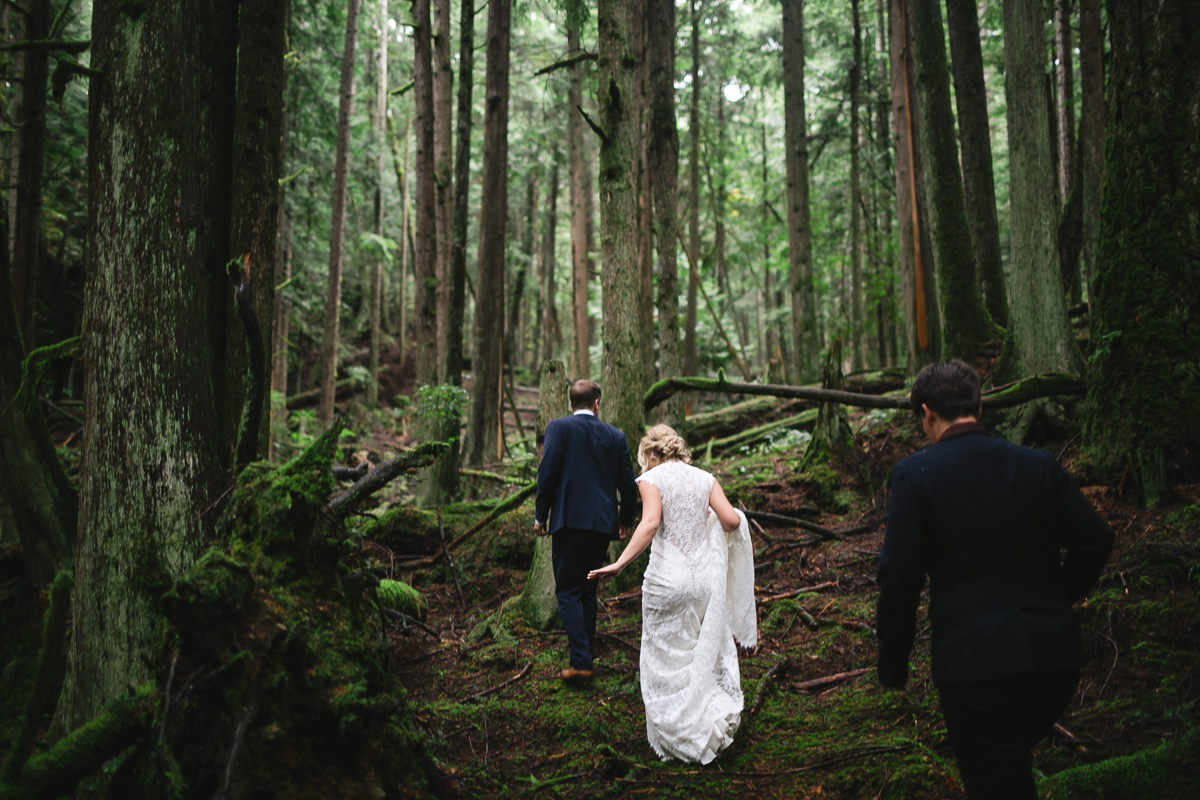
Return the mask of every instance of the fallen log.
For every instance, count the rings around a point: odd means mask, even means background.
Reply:
[[[816,592],[835,587],[838,585],[839,581],[830,581],[819,584],[803,587],[787,592],[763,597],[759,601],[759,606],[776,600],[792,598],[805,593]]]
[[[285,401],[285,407],[292,408],[310,402],[314,402],[319,398],[320,388],[303,391],[287,397]],[[358,383],[356,378],[345,378],[334,383],[335,396],[340,393]]]
[[[531,482],[526,487],[500,502],[490,513],[466,530],[447,545],[448,549],[452,550],[500,516],[519,507],[530,497],[536,493],[536,482]],[[406,567],[417,566],[431,566],[442,560],[442,553],[404,563]]]
[[[718,370],[718,378],[682,377],[666,378],[655,383],[645,394],[643,400],[644,409],[649,411],[679,392],[694,391],[749,395],[761,395],[792,398],[866,408],[911,410],[908,397],[879,396],[799,386],[731,382],[726,379],[723,370]],[[985,393],[982,398],[983,409],[994,409],[1015,406],[1043,397],[1060,396],[1080,396],[1086,393],[1086,382],[1073,376],[1059,373],[1049,373],[1028,377]]]
[[[403,453],[399,456],[382,463],[328,502],[327,507],[338,519],[343,519],[367,498],[410,469],[427,466],[448,449],[449,445],[443,442],[427,442]]]
[[[721,439],[710,440],[711,450],[722,451],[755,443],[764,438],[769,434],[778,430],[793,428],[802,428],[811,429],[817,420],[818,410],[814,408],[805,411],[800,414],[764,424]]]
[[[832,675],[792,684],[793,688],[806,691],[809,691],[821,688],[847,680],[859,677],[871,671],[874,667],[870,667],[862,669],[839,673]]]
[[[846,534],[858,532],[861,526],[856,526],[844,532],[840,532],[803,520],[769,512],[755,511],[743,511],[748,519],[775,523],[791,527],[795,527],[819,534],[825,540],[846,541]]]

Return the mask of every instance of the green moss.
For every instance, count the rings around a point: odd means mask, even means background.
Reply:
[[[425,599],[421,593],[406,583],[399,581],[385,579],[380,581],[377,591],[380,602],[386,607],[397,610],[423,621],[426,619],[428,608]]]
[[[1063,771],[1041,782],[1038,788],[1040,798],[1061,798],[1073,800],[1141,800],[1152,797],[1163,800],[1200,797],[1200,770],[1195,769],[1200,754],[1200,727],[1195,727],[1179,740],[1166,742],[1156,748]]]

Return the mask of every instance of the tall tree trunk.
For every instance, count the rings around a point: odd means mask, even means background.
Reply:
[[[208,285],[213,261],[225,263],[227,241],[213,254],[211,239],[222,239],[218,230],[207,230],[207,203],[214,185],[228,187],[214,171],[231,169],[211,156],[226,147],[231,130],[210,124],[215,105],[233,102],[233,84],[221,70],[236,52],[236,6],[222,2],[194,28],[178,24],[186,9],[181,3],[154,3],[135,19],[119,1],[107,0],[94,5],[92,63],[105,64],[105,76],[91,81],[89,125],[89,215],[84,318],[87,376],[78,555],[69,669],[60,704],[59,722],[69,730],[94,717],[106,702],[150,678],[148,663],[160,647],[161,595],[198,554],[214,516],[204,513],[225,489],[216,447],[218,394],[211,378],[218,355],[205,335],[212,304],[224,302],[230,281],[220,274],[226,292],[216,298]]]
[[[264,346],[273,341],[276,259],[280,194],[280,147],[283,125],[283,92],[286,79],[285,55],[288,0],[243,0],[240,6],[238,30],[237,91],[232,174],[230,256],[250,252],[250,284],[252,299]],[[271,408],[269,386],[271,361],[265,363],[258,428],[254,431],[244,429],[251,420],[246,402],[254,402],[255,382],[259,379],[247,374],[257,367],[248,361],[245,329],[232,304],[232,292],[228,292],[225,409],[221,419],[223,427],[233,426],[234,440],[248,436],[258,443],[238,442],[239,451],[247,458],[260,459],[268,456]]]
[[[715,263],[715,272],[717,287],[723,298],[718,305],[718,314],[723,316],[730,307],[733,298],[726,271],[726,216],[728,208],[726,185],[725,152],[725,134],[723,76],[718,76],[715,82],[717,89],[716,139],[715,146],[710,140],[708,152],[712,162],[715,162],[715,170],[708,170],[709,192],[714,234],[712,257]]]
[[[895,119],[895,161],[902,292],[905,311],[906,366],[909,373],[914,374],[924,365],[941,359],[942,336],[931,253],[928,219],[922,196],[920,131],[916,106],[915,71],[912,57],[912,38],[907,17],[908,0],[889,0],[889,49],[893,115]]]
[[[288,384],[289,303],[285,303],[284,291],[280,290],[274,293],[272,350],[271,391],[286,396]],[[285,202],[287,185],[281,183],[278,188],[276,227],[274,284],[278,287],[291,279],[291,245],[288,233],[288,221]],[[283,80],[284,98],[280,113],[280,133],[278,149],[278,175],[286,175],[288,132],[287,72],[285,68]],[[290,34],[291,12],[291,0],[285,0],[284,40],[286,49]],[[273,456],[273,443],[269,441],[268,456]],[[280,414],[284,413],[286,409],[280,408]]]
[[[963,183],[955,155],[954,126],[946,64],[945,41],[939,0],[909,0],[913,47],[921,137],[921,155],[938,292],[942,317],[943,357],[975,361],[980,344],[994,337],[994,326],[982,302],[975,280],[975,261],[963,197]]]
[[[589,166],[585,149],[582,113],[582,64],[575,64],[570,69],[570,83],[567,114],[568,124],[568,154],[570,174],[572,265],[572,326],[574,339],[573,370],[577,378],[590,378],[588,291],[590,272],[594,269],[589,232],[591,211]],[[580,49],[578,23],[569,19],[567,34],[567,55],[575,55]]]
[[[643,334],[638,297],[641,288],[637,229],[628,222],[637,219],[639,130],[636,116],[642,18],[641,0],[599,0],[597,18],[599,41],[599,126],[602,130],[600,155],[601,241],[601,270],[603,318],[603,374],[605,397],[602,412],[606,420],[624,432],[631,452],[635,452],[645,426],[641,398],[645,387],[641,340]]]
[[[525,289],[528,267],[535,263],[536,229],[538,180],[536,172],[531,172],[526,181],[524,217],[520,224],[521,242],[521,256],[517,260],[512,291],[509,298],[508,318],[505,335],[506,354],[505,359],[510,369],[514,370],[523,363],[523,339],[518,334],[522,317],[521,311],[525,298]]]
[[[1081,204],[1081,252],[1089,302],[1093,296],[1093,284],[1097,268],[1096,257],[1099,236],[1104,165],[1104,139],[1105,117],[1103,51],[1104,40],[1100,20],[1100,0],[1080,0],[1080,72],[1081,94],[1079,189]]]
[[[1061,192],[1060,201],[1065,205],[1073,189],[1075,170],[1075,124],[1074,103],[1073,48],[1071,24],[1071,0],[1054,0],[1055,52],[1055,70],[1057,102],[1057,130],[1059,181]]]
[[[807,124],[805,115],[804,76],[805,49],[803,19],[803,0],[783,0],[783,47],[786,160],[787,175],[789,266],[791,291],[793,379],[798,383],[807,383],[818,379],[820,365],[816,302],[813,271],[809,194]]]
[[[453,157],[451,135],[453,108],[453,88],[451,58],[451,29],[450,0],[433,0],[433,111],[434,133],[433,145],[436,245],[436,331],[437,383],[447,383],[447,354],[449,335],[451,280],[450,282],[453,199]]]
[[[700,181],[699,160],[700,120],[699,112],[701,83],[700,78],[700,45],[698,0],[690,0],[691,34],[691,101],[689,109],[689,179],[688,184],[689,198],[689,249],[692,262],[698,264],[700,259],[699,202],[699,185]],[[698,356],[696,339],[698,284],[694,271],[689,269],[683,362],[683,374],[693,376],[698,374]]]
[[[432,42],[429,0],[413,0],[414,42],[414,58],[413,62],[415,135],[414,176],[414,308],[417,385],[434,385],[437,380],[437,364],[438,211],[435,168],[436,116],[434,106],[432,63]]]
[[[389,37],[387,0],[378,0],[379,24],[379,47],[377,53],[377,76],[375,118],[376,160],[376,187],[374,201],[374,233],[382,238],[384,229],[384,196],[383,192],[386,169],[385,142],[387,137],[388,45]],[[383,294],[384,254],[380,253],[372,266],[370,306],[369,379],[367,390],[367,404],[369,408],[377,408],[379,403],[379,379],[384,298]]]
[[[1004,281],[997,215],[986,89],[984,79],[979,23],[975,0],[946,0],[948,25],[961,153],[965,202],[976,266],[976,279],[980,293],[993,322],[1003,327],[1008,325],[1007,293]]]
[[[473,384],[467,444],[468,462],[480,466],[496,453],[501,372],[502,368],[504,275],[507,210],[509,59],[511,0],[490,0],[488,10],[484,135],[481,196],[488,199],[481,205],[477,268],[475,319],[475,341],[472,370]]]
[[[46,131],[46,86],[48,75],[48,51],[40,49],[31,49],[22,53],[23,69],[21,80],[22,90],[17,132],[19,157],[16,172],[16,210],[13,240],[12,283],[20,330],[29,349],[36,349],[35,315],[38,273],[43,254],[42,241],[42,188]],[[25,18],[25,39],[32,41],[45,39],[48,35],[52,10],[50,0],[32,0]]]
[[[410,266],[411,255],[410,204],[409,188],[410,176],[410,148],[412,117],[410,116],[405,125],[404,150],[402,161],[397,147],[394,132],[392,132],[392,140],[393,160],[401,195],[401,212],[402,220],[400,238],[401,258],[400,262],[398,302],[399,307],[398,338],[398,350],[399,360],[403,363],[406,350],[408,319],[407,315],[406,286],[408,277],[411,273]]]
[[[1000,369],[1002,377],[1051,372],[1078,372],[1080,364],[1068,322],[1059,271],[1053,168],[1048,133],[1050,129],[1043,87],[1046,47],[1041,0],[1007,0],[1004,4],[1004,43],[1010,177],[1010,221],[1011,309],[1009,334],[1011,341]]]
[[[876,0],[875,10],[876,18],[875,42],[877,105],[877,144],[880,150],[880,175],[887,175],[893,171],[892,143],[890,136],[891,88],[889,80],[888,57],[888,31],[884,8],[884,0]],[[893,263],[892,234],[892,211],[885,202],[880,204],[881,231],[879,254],[881,270],[885,284],[883,302],[887,344],[887,355],[883,366],[894,366],[898,363],[897,340],[897,325],[895,291],[895,271]]]
[[[860,162],[861,134],[859,113],[860,95],[859,90],[862,66],[861,25],[858,0],[851,0],[853,47],[853,60],[849,76],[850,102],[850,153],[851,157],[850,174],[851,240],[851,362],[853,371],[865,370],[865,313],[863,267],[863,225]]]
[[[761,190],[762,197],[760,235],[763,251],[763,275],[762,294],[764,341],[765,352],[762,359],[769,383],[779,382],[780,368],[777,358],[778,345],[775,328],[769,321],[773,312],[773,284],[771,270],[771,249],[770,245],[771,219],[771,209],[769,201],[769,181],[766,124],[761,125]],[[775,365],[772,370],[773,361]]]
[[[346,29],[339,92],[339,113],[337,127],[333,192],[331,203],[331,220],[328,281],[321,359],[321,388],[318,415],[321,426],[327,426],[332,421],[334,413],[334,385],[336,381],[341,295],[341,279],[344,236],[346,184],[349,140],[349,117],[354,91],[354,68],[359,10],[359,0],[348,0]]]
[[[1200,376],[1194,367],[1200,347],[1200,293],[1196,277],[1200,271],[1200,124],[1200,16],[1189,0],[1108,0],[1111,49],[1110,109],[1103,207],[1091,323],[1092,348],[1083,439],[1102,480],[1120,481],[1127,469],[1144,505],[1153,507],[1168,497],[1168,484],[1192,483],[1199,479],[1194,445],[1200,438]]]
[[[78,500],[53,445],[37,397],[37,386],[22,387],[22,362],[26,356],[11,294],[11,285],[8,279],[8,249],[0,245],[0,485],[4,503],[10,508],[30,580],[37,586],[46,586],[60,569],[70,569],[74,561],[78,512]],[[6,225],[0,220],[0,243],[6,241]]]
[[[561,342],[556,304],[555,247],[556,239],[560,152],[555,146],[551,155],[551,165],[546,191],[545,223],[543,229],[540,260],[542,312],[538,321],[542,329],[542,359],[537,363],[540,370],[542,362],[554,358],[556,344]]]
[[[660,371],[664,377],[681,375],[683,368],[679,343],[678,261],[677,253],[678,163],[679,140],[675,112],[675,59],[676,9],[673,0],[647,0],[647,18],[650,97],[650,131],[649,154],[650,182],[654,195],[654,220],[658,262],[657,296]],[[684,420],[683,397],[669,400],[662,410],[663,420],[668,424],[676,425]]]
[[[637,106],[635,113],[638,130],[638,196],[639,262],[641,281],[641,288],[638,294],[641,321],[640,326],[641,360],[644,374],[643,379],[646,386],[653,384],[657,378],[654,353],[654,308],[655,304],[653,270],[653,199],[649,161],[650,127],[649,65],[646,48],[648,33],[646,13],[648,0],[636,0],[642,7],[641,21],[642,26],[637,38],[638,71],[636,76]]]

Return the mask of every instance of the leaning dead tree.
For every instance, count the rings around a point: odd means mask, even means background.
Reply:
[[[808,387],[750,383],[731,382],[725,379],[724,372],[720,370],[716,379],[693,377],[678,377],[666,378],[656,383],[648,390],[643,399],[644,407],[648,412],[679,392],[696,391],[727,394],[760,395],[838,404],[862,408],[911,410],[909,397],[880,396]],[[982,395],[982,406],[985,410],[1016,406],[1038,398],[1058,396],[1083,396],[1086,392],[1086,381],[1060,372],[1032,376],[994,389]]]

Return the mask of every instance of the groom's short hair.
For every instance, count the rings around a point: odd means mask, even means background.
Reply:
[[[961,360],[955,359],[945,362],[930,364],[921,369],[915,380],[910,393],[910,401],[915,415],[919,418],[923,416],[922,404],[926,405],[942,419],[949,422],[965,416],[974,416],[980,414],[981,386],[980,377],[974,368]]]
[[[595,382],[588,379],[579,379],[570,386],[569,397],[572,410],[590,409],[596,400],[600,399],[602,392],[601,387]]]

